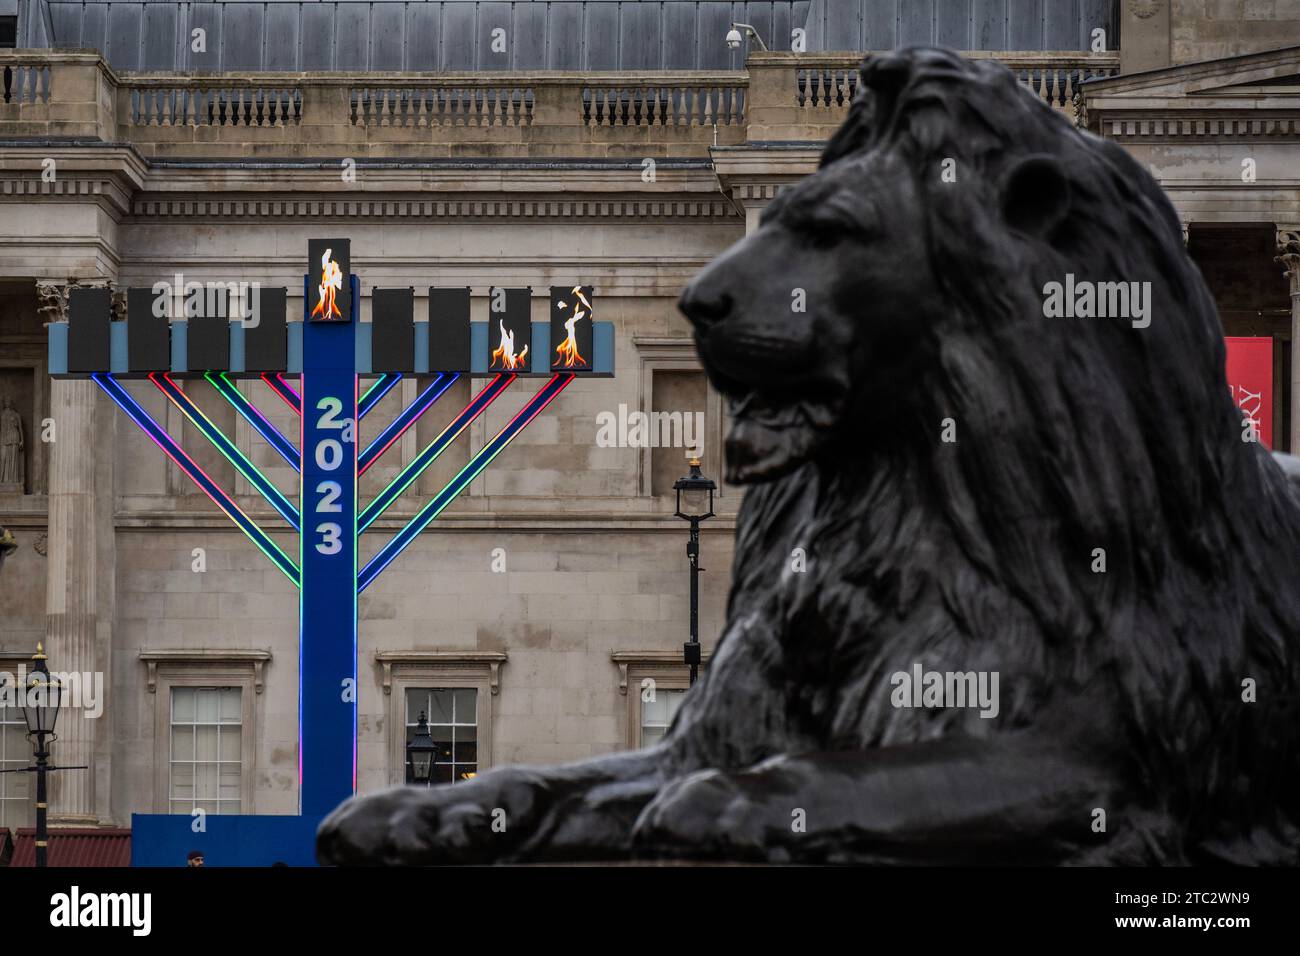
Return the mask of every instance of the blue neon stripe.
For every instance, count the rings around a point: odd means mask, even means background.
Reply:
[[[232,463],[285,519],[296,532],[301,528],[298,509],[263,475],[252,464],[234,444],[203,414],[186,394],[165,374],[151,373],[149,378],[180,410]]]
[[[493,439],[487,443],[451,481],[367,563],[358,576],[358,593],[364,590],[455,498],[540,412],[572,382],[575,376],[571,373],[556,374]]]
[[[440,373],[438,377],[405,409],[363,450],[358,461],[358,475],[362,474],[421,416],[436,402],[459,377],[456,373]]]
[[[387,395],[389,391],[401,381],[402,377],[401,373],[384,373],[377,379],[360,399],[358,403],[358,420],[363,419],[373,407]]]
[[[92,373],[91,377],[101,388],[150,438],[154,440],[182,471],[196,483],[218,506],[286,575],[297,586],[300,582],[300,575],[297,567],[269,536],[258,527],[238,506],[184,451],[110,375],[103,373]]]
[[[263,437],[281,457],[293,467],[296,472],[300,470],[299,454],[295,446],[250,403],[224,373],[215,373],[209,372],[206,376],[211,383]]]
[[[460,433],[500,395],[515,377],[511,372],[497,375],[435,439],[363,510],[358,519],[358,533],[364,532],[425,469],[430,466]]]

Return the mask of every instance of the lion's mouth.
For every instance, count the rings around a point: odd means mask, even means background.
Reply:
[[[733,422],[726,440],[726,480],[731,483],[740,484],[770,481],[790,472],[809,459],[826,438],[837,419],[836,401],[806,395],[797,397],[755,391],[729,399],[728,406]]]

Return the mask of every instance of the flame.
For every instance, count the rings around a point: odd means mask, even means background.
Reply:
[[[514,335],[506,329],[503,321],[499,320],[501,343],[499,347],[491,353],[489,368],[500,368],[510,370],[523,369],[526,365],[527,345],[517,356],[514,352]]]
[[[326,248],[321,260],[322,268],[321,282],[319,286],[319,301],[311,313],[312,317],[320,316],[327,319],[342,317],[336,301],[337,293],[342,289],[342,274],[338,263],[331,258],[332,249]]]
[[[576,323],[586,316],[591,310],[590,304],[583,294],[580,286],[573,288],[573,292],[580,301],[581,305],[586,306],[586,312],[579,308],[579,303],[575,303],[573,307],[573,315],[565,321],[566,337],[556,348],[558,360],[562,362],[564,368],[572,368],[578,365],[586,365],[587,361],[578,350],[575,335]],[[560,302],[559,307],[564,308],[566,303]]]

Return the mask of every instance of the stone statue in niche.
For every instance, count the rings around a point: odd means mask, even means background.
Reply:
[[[411,864],[644,859],[943,864],[1300,864],[1300,494],[1288,478],[1297,462],[1272,456],[1246,433],[1226,385],[1224,337],[1209,290],[1185,248],[1177,213],[1152,176],[1122,148],[1077,129],[996,63],[916,47],[869,57],[847,120],[825,148],[818,171],[784,191],[765,211],[759,228],[700,272],[681,297],[706,373],[734,408],[726,449],[728,480],[750,485],[739,516],[727,622],[708,670],[686,697],[662,742],[651,748],[556,766],[494,768],[463,784],[390,790],[349,800],[321,824],[317,846],[322,863]],[[1144,314],[1049,318],[1047,288],[1068,278],[1097,286],[1141,285]]]
[[[17,543],[12,533],[7,529],[0,525],[0,569],[2,569],[6,559],[17,547]]]
[[[6,395],[0,405],[0,491],[13,491],[22,492],[25,485],[25,436],[22,420],[10,397]]]

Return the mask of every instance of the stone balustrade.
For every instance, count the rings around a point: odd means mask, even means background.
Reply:
[[[741,72],[573,73],[272,73],[170,74],[113,72],[94,51],[0,50],[3,79],[0,139],[90,139],[131,144],[142,156],[201,157],[315,156],[372,157],[487,155],[573,156],[704,155],[711,146],[775,140],[824,140],[841,121],[857,89],[857,54],[754,53]],[[1073,93],[1081,80],[1118,72],[1118,54],[1050,53],[971,54],[998,59],[1014,71],[1022,83],[1055,107],[1073,115]]]

